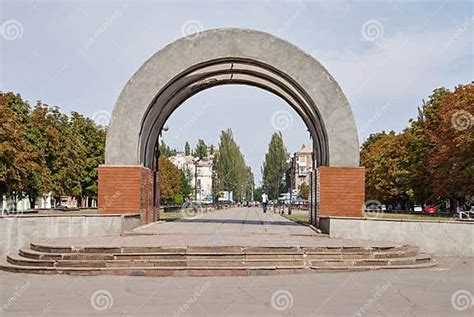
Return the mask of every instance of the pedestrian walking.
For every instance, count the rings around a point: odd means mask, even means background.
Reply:
[[[267,211],[267,207],[269,199],[268,200],[268,196],[265,191],[262,195],[262,204],[263,212],[266,213]]]

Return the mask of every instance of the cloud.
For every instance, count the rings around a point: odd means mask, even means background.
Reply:
[[[469,50],[473,42],[467,30],[459,37],[459,28],[451,30],[419,34],[398,34],[390,38],[383,38],[376,42],[369,48],[362,52],[330,50],[313,50],[313,56],[322,62],[338,80],[347,94],[356,101],[365,97],[387,99],[401,95],[418,95],[420,84],[429,86],[438,79],[443,78],[449,71],[449,66],[455,61],[473,53]]]
[[[443,86],[449,88],[453,85],[469,82],[472,75],[472,20],[467,20],[455,28],[439,31],[408,33],[398,33],[391,37],[385,36],[373,42],[368,42],[363,50],[315,50],[311,54],[326,66],[331,74],[336,78],[348,98],[357,119],[359,131],[363,125],[365,131],[360,131],[362,139],[372,132],[382,129],[392,129],[399,130],[408,124],[408,119],[416,114],[416,107],[421,104],[421,100],[429,95],[433,89]],[[451,71],[460,61],[468,62],[471,67],[464,67],[462,73]],[[385,107],[382,114],[377,115],[377,120],[384,124],[372,124],[373,116],[381,107]],[[387,117],[392,115],[394,107],[397,118]],[[368,121],[372,127],[367,127]]]

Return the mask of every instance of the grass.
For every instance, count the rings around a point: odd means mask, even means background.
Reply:
[[[452,221],[455,219],[452,217],[443,217],[427,215],[400,214],[390,213],[376,214],[366,213],[366,217],[370,219],[394,219],[403,220],[426,221]],[[294,214],[290,215],[284,214],[282,216],[292,221],[304,224],[309,224],[309,214],[304,214],[298,213],[300,214]]]
[[[179,211],[175,211],[165,212],[161,211],[160,214],[160,219],[158,220],[165,221],[174,221],[180,219],[184,217],[184,214]]]
[[[164,212],[162,209],[160,213],[160,218],[159,220],[168,222],[169,221],[174,221],[180,219],[187,218],[191,219],[202,214],[208,212],[212,212],[210,211],[201,210],[197,210],[197,212],[194,211],[190,208],[188,208],[183,211],[179,210],[177,211],[172,211]]]
[[[455,219],[452,217],[446,217],[426,215],[401,214],[393,213],[389,213],[377,214],[366,213],[366,217],[368,218],[389,219],[412,220],[421,221],[451,221]]]
[[[284,214],[282,216],[292,221],[303,224],[309,224],[309,214],[294,214],[290,215]]]

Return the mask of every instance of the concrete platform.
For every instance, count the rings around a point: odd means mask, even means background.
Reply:
[[[108,247],[117,246],[124,247],[143,246],[226,246],[265,246],[286,247],[290,246],[335,247],[385,247],[401,245],[387,241],[373,241],[353,239],[334,239],[322,234],[317,233],[309,227],[291,221],[273,212],[264,213],[258,208],[233,208],[229,209],[200,213],[196,217],[169,222],[162,222],[154,223],[137,228],[123,236],[111,236],[96,238],[67,238],[32,241],[43,245],[56,246],[95,247]]]

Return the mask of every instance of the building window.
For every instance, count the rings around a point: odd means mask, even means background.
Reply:
[[[298,175],[301,176],[306,176],[307,174],[307,167],[305,166],[299,166],[298,171]]]

